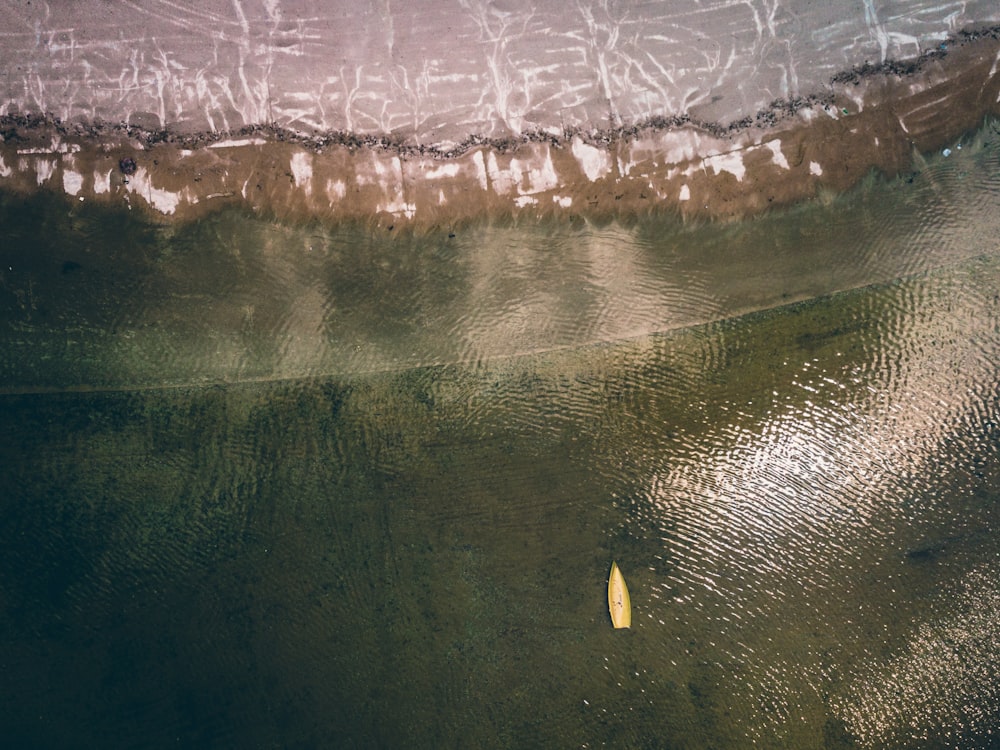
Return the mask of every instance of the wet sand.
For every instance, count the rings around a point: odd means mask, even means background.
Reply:
[[[818,3],[813,0],[689,0],[566,3],[562,0],[427,0],[419,3],[361,0],[175,0],[147,3],[94,0],[55,3],[27,0],[0,0],[5,24],[0,46],[0,114],[49,113],[64,120],[121,122],[179,133],[222,132],[265,123],[299,132],[334,131],[399,138],[421,145],[459,144],[475,133],[488,138],[517,137],[533,131],[558,136],[567,128],[590,130],[629,126],[658,117],[688,116],[702,122],[729,122],[754,113],[778,99],[793,99],[824,90],[832,77],[859,64],[912,59],[963,30],[1000,23],[1000,8],[994,0],[874,0],[849,3]]]
[[[445,228],[482,217],[576,215],[599,219],[670,211],[689,219],[733,220],[847,189],[874,170],[893,177],[912,169],[918,154],[960,146],[962,137],[1000,113],[1000,25],[959,33],[913,59],[862,65],[836,74],[825,88],[807,96],[782,100],[734,122],[700,122],[689,115],[649,118],[639,124],[603,129],[566,128],[561,134],[537,131],[494,138],[473,136],[458,144],[419,145],[413,139],[343,131],[307,131],[260,125],[196,133],[93,121],[65,122],[51,116],[9,114],[0,118],[0,188],[15,191],[49,189],[66,193],[71,199],[123,205],[170,220],[188,221],[221,206],[237,204],[283,220],[362,221],[388,230]]]

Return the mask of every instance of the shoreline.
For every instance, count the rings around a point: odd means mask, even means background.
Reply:
[[[500,139],[471,136],[455,147],[424,146],[391,136],[337,132],[305,133],[264,125],[196,134],[146,130],[126,124],[63,122],[43,115],[11,114],[0,117],[0,188],[15,192],[54,190],[71,198],[140,210],[161,221],[188,221],[224,206],[239,206],[283,220],[316,219],[327,223],[362,222],[384,229],[448,227],[486,217],[557,215],[617,218],[672,212],[687,220],[733,221],[844,191],[875,170],[891,177],[909,170],[916,154],[945,148],[1000,113],[1000,25],[962,33],[911,60],[859,66],[834,76],[827,91],[780,103],[728,124],[700,123],[685,115],[650,119],[640,124],[604,130],[565,130],[561,136],[539,131]]]

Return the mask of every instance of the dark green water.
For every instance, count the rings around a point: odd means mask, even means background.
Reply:
[[[691,748],[991,747],[1000,728],[1000,380],[1000,141],[989,127],[948,159],[931,159],[909,180],[871,182],[856,193],[780,216],[730,227],[684,227],[662,219],[627,225],[495,225],[465,228],[452,237],[374,237],[359,230],[280,226],[225,212],[189,228],[156,228],[128,216],[41,198],[0,198],[0,420],[0,731],[10,747],[652,747]],[[607,614],[606,580],[615,559],[632,589],[633,628],[615,632]]]

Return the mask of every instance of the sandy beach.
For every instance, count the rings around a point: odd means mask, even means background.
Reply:
[[[911,3],[836,20],[795,3],[760,8],[721,3],[700,13],[688,2],[668,15],[646,4],[599,11],[581,6],[560,15],[551,4],[480,5],[464,1],[411,12],[375,6],[339,15],[304,2],[194,6],[86,3],[47,8],[7,2],[7,15],[18,20],[0,48],[8,78],[0,118],[0,188],[18,191],[53,189],[77,200],[126,205],[171,220],[188,220],[220,206],[238,204],[276,217],[363,221],[385,228],[449,226],[482,216],[541,215],[629,216],[664,211],[687,217],[737,219],[848,188],[874,169],[891,176],[912,168],[916,154],[960,146],[961,137],[1000,113],[1000,25],[977,22],[1000,14],[988,4],[947,8]],[[696,54],[689,48],[696,38],[715,51]],[[322,74],[339,85],[316,84]],[[355,88],[343,88],[352,70]]]

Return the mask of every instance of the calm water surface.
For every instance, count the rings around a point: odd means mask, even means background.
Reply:
[[[1000,380],[1000,140],[995,125],[906,176],[774,217],[726,227],[684,226],[665,218],[603,225],[510,223],[463,227],[419,237],[276,224],[228,211],[186,228],[157,228],[124,214],[40,198],[0,198],[0,730],[12,747],[478,747],[863,748],[990,747],[1000,733]],[[607,612],[606,579],[616,559],[632,590],[633,628],[613,631]]]

